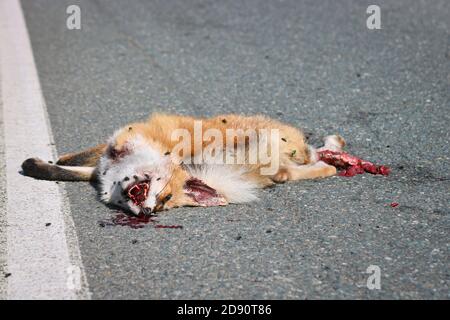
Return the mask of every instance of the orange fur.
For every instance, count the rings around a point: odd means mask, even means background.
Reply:
[[[185,116],[162,114],[154,114],[145,122],[132,123],[117,131],[108,145],[103,144],[79,153],[63,155],[56,164],[70,166],[74,165],[89,167],[95,166],[102,155],[114,152],[118,155],[126,149],[128,143],[139,136],[162,156],[167,155],[171,157],[173,163],[171,171],[172,175],[163,189],[158,195],[156,201],[155,211],[181,206],[192,205],[199,205],[183,191],[183,187],[190,176],[188,172],[184,170],[182,162],[197,156],[199,152],[203,152],[211,142],[202,140],[200,148],[196,150],[194,138],[195,134],[194,124],[196,120],[201,120],[201,128],[203,133],[209,129],[215,129],[222,134],[224,146],[230,144],[234,149],[243,148],[248,151],[250,140],[245,134],[245,130],[254,130],[260,140],[260,129],[277,129],[279,133],[279,156],[277,160],[279,164],[279,171],[271,175],[262,175],[260,170],[271,165],[271,163],[261,163],[258,158],[258,163],[249,163],[247,153],[244,164],[230,166],[245,167],[246,171],[243,175],[246,180],[251,181],[260,188],[271,185],[275,182],[283,182],[291,180],[310,179],[330,176],[336,174],[336,168],[321,162],[316,164],[315,151],[312,155],[311,148],[306,142],[304,135],[299,129],[261,115],[253,116],[245,116],[233,114],[221,115],[211,118],[197,118]],[[188,154],[172,154],[173,150],[179,141],[172,139],[172,133],[178,129],[184,129],[192,136],[191,144]],[[237,137],[233,137],[233,141],[228,141],[227,129],[244,130]],[[341,137],[336,136],[337,149],[343,147],[346,143]],[[74,175],[76,181],[76,169],[64,173]],[[37,176],[35,172],[27,171],[28,175]],[[270,154],[275,155],[274,150],[269,150]],[[61,166],[54,166],[59,168],[57,172],[61,172]],[[94,174],[103,174],[96,170]],[[224,204],[227,202],[222,200],[219,204]],[[87,180],[93,177],[83,177]],[[49,176],[56,177],[57,173]],[[51,171],[50,167],[45,170]],[[38,176],[42,178],[42,173]]]

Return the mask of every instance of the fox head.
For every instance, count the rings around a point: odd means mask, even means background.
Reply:
[[[185,166],[174,159],[169,152],[165,151],[157,142],[147,139],[140,135],[134,135],[122,141],[117,138],[121,136],[117,134],[110,139],[106,152],[101,158],[97,169],[100,185],[100,196],[103,201],[109,204],[120,207],[136,215],[142,214],[148,214],[170,208],[184,206],[215,206],[224,205],[228,203],[224,196],[200,179],[191,175]]]

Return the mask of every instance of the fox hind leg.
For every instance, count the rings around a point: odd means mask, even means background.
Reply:
[[[80,152],[76,153],[70,153],[60,156],[56,163],[57,165],[68,166],[94,167],[95,167],[98,161],[107,148],[107,144],[101,144],[96,146]]]
[[[96,176],[96,172],[95,167],[77,166],[62,166],[58,165],[50,164],[40,159],[36,158],[31,158],[24,161],[22,165],[23,174],[27,176],[33,177],[37,179],[45,180],[58,181],[88,181],[95,180]]]
[[[323,178],[335,175],[338,172],[334,166],[329,165],[322,161],[319,161],[313,164],[303,165],[294,165],[283,167],[272,177],[273,181],[278,183],[282,183],[288,181],[308,179],[312,179]]]
[[[277,173],[272,178],[272,180],[278,183],[283,183],[290,180],[312,179],[328,177],[334,175],[338,172],[335,167],[327,164],[322,161],[317,161],[318,159],[314,156],[311,158],[316,158],[313,163],[304,165],[290,163],[281,167]],[[339,135],[330,135],[324,138],[324,146],[316,150],[319,151],[324,150],[341,151],[347,142]]]

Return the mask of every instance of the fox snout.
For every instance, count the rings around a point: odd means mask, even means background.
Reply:
[[[129,186],[125,192],[127,196],[135,205],[140,206],[144,203],[148,196],[148,192],[150,188],[150,181],[145,181],[137,183],[136,183]]]

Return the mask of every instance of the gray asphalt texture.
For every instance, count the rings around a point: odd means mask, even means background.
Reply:
[[[181,208],[159,215],[159,223],[183,225],[183,229],[166,229],[101,226],[97,222],[111,217],[116,213],[97,201],[95,188],[85,183],[66,183],[92,298],[229,299],[345,299],[446,299],[450,298],[449,246],[450,216],[449,132],[450,114],[450,1],[376,1],[381,8],[382,30],[367,30],[365,9],[374,1],[185,1],[27,0],[22,2],[58,152],[62,154],[91,146],[103,141],[117,128],[128,122],[145,119],[153,110],[201,116],[230,112],[250,114],[261,113],[303,128],[317,146],[324,135],[338,133],[347,139],[349,152],[393,168],[390,177],[363,175],[352,178],[334,177],[328,179],[285,184],[262,192],[260,202],[209,209]],[[80,4],[82,30],[67,30],[65,8],[70,4]],[[366,286],[368,265],[378,265],[381,270],[381,290],[369,290]],[[399,202],[399,207],[391,208],[391,202]]]

